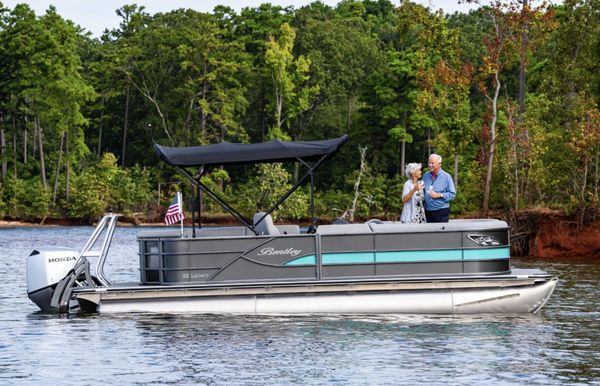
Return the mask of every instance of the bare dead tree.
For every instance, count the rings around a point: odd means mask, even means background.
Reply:
[[[43,143],[42,128],[38,117],[36,114],[35,120],[35,124],[37,133],[37,137],[39,141],[39,147],[40,167],[40,171],[42,182],[43,188],[46,192],[47,188],[47,184],[45,164],[45,159],[44,161],[45,156],[43,147]]]
[[[354,196],[351,208],[346,211],[345,214],[348,213],[350,222],[354,222],[354,217],[357,206],[360,193],[360,185],[362,177],[365,172],[367,167],[366,160],[366,155],[367,147],[359,147],[360,157],[360,167],[357,179],[354,185]]]
[[[57,192],[58,192],[59,178],[61,164],[62,160],[62,156],[65,138],[65,132],[61,137],[60,143],[60,147],[58,157],[56,169],[54,185],[53,192],[53,198],[52,200],[53,204],[56,204]]]

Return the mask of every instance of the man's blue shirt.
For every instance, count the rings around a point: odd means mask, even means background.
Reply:
[[[451,175],[441,169],[440,169],[434,181],[431,172],[426,172],[422,179],[424,182],[425,209],[429,211],[437,210],[447,208],[449,208],[450,201],[454,199],[456,195],[455,187]],[[443,194],[443,197],[434,199],[429,196],[430,186],[433,186],[432,190]]]

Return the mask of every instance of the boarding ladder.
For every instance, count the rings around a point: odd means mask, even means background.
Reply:
[[[79,252],[73,269],[62,279],[58,282],[54,291],[51,301],[50,306],[55,309],[60,313],[73,311],[79,305],[70,305],[73,288],[80,287],[105,287],[113,284],[105,275],[103,269],[119,215],[110,213],[103,217],[84,246]],[[90,261],[91,257],[97,259],[95,271],[95,275],[92,275],[90,268]],[[104,239],[99,250],[91,250],[95,245],[102,234],[104,234]]]

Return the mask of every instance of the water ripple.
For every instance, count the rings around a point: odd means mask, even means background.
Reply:
[[[53,385],[119,384],[238,385],[279,384],[341,385],[454,384],[535,385],[600,384],[600,308],[597,298],[600,275],[600,263],[587,259],[563,261],[517,259],[513,264],[524,268],[539,267],[561,278],[553,296],[540,315],[401,315],[331,316],[317,317],[129,314],[120,316],[91,315],[85,316],[57,316],[40,313],[26,297],[25,268],[26,257],[34,247],[50,242],[76,248],[81,246],[91,231],[90,227],[0,229],[0,384]],[[117,231],[108,260],[107,275],[118,281],[138,280],[136,235],[138,229],[124,228]]]

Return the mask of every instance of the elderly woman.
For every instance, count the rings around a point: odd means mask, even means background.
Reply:
[[[406,165],[405,172],[408,179],[404,185],[402,196],[403,208],[400,220],[403,223],[425,223],[426,221],[424,205],[423,182],[418,180],[422,174],[422,165],[419,163],[410,163]]]

